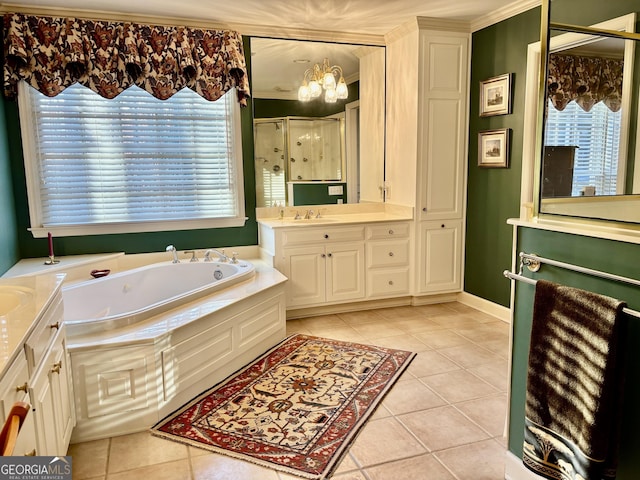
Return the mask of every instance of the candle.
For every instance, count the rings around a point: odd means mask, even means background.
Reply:
[[[52,258],[54,257],[53,242],[52,235],[50,231],[48,234],[48,241],[49,257]]]

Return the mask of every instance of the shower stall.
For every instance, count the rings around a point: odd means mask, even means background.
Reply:
[[[301,183],[300,187],[306,182],[341,182],[345,180],[344,139],[344,118],[279,117],[275,118],[254,120],[254,129],[257,206],[282,206],[293,203],[287,197],[288,183]]]

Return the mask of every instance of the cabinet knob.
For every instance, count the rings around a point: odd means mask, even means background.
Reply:
[[[59,361],[55,363],[51,369],[51,373],[55,373],[60,374],[60,373],[62,366],[62,361]]]
[[[391,229],[387,232],[391,235],[395,234],[393,233],[395,232]]]
[[[328,234],[324,234],[324,238],[327,239],[329,238],[329,235]]]
[[[395,256],[394,255],[394,254],[392,251],[387,254],[391,257]]]
[[[20,392],[21,391],[27,393],[28,389],[28,383],[26,382],[22,385],[16,386],[15,388],[16,392]]]
[[[427,208],[425,207],[423,207],[422,210],[423,212],[427,212]]]
[[[34,448],[33,450],[24,454],[24,456],[36,456],[36,449]]]
[[[327,255],[328,257],[332,257],[332,253],[328,253]]]
[[[56,330],[60,328],[60,323],[58,322],[55,323],[50,325],[49,327],[52,329],[56,329]]]
[[[327,256],[324,254],[325,253],[321,254],[321,258],[325,258]]]
[[[388,284],[391,286],[395,283],[391,280],[387,282],[389,283]]]
[[[441,228],[445,228],[445,224],[441,224]]]

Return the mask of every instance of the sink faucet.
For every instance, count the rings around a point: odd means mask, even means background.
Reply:
[[[221,251],[221,252],[215,249],[209,249],[205,252],[204,257],[204,261],[206,262],[211,261],[211,254],[214,253],[218,255],[218,261],[223,263],[228,261],[229,257],[224,254],[224,250]]]
[[[313,210],[307,210],[305,215],[304,218],[305,219],[310,219],[313,214]]]
[[[178,258],[177,250],[176,249],[173,245],[170,245],[166,247],[166,251],[168,252],[172,252],[173,258],[172,263],[178,263],[180,262]]]

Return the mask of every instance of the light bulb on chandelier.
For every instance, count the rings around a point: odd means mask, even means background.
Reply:
[[[344,79],[341,67],[336,65],[331,66],[327,58],[325,58],[322,64],[314,64],[314,66],[306,70],[304,74],[303,82],[298,91],[298,100],[305,102],[320,96],[324,89],[324,101],[328,103],[334,103],[339,99],[346,99],[348,96],[348,88]],[[336,84],[336,77],[338,80]]]

